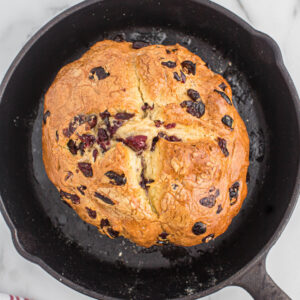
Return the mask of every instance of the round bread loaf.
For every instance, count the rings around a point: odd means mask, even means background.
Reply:
[[[190,246],[210,241],[224,232],[240,209],[247,192],[246,177],[249,160],[249,141],[245,125],[232,103],[231,88],[222,76],[212,72],[200,58],[180,45],[169,46],[155,45],[148,46],[141,42],[130,43],[105,40],[97,43],[79,59],[62,68],[45,96],[43,127],[43,159],[48,176],[60,192],[61,198],[69,204],[83,220],[96,226],[100,232],[112,238],[123,236],[144,247],[170,242],[177,245]]]

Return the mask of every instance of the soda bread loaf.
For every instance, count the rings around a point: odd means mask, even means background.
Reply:
[[[173,46],[149,45],[142,42],[119,42],[106,40],[97,43],[79,59],[63,67],[59,72],[45,96],[43,126],[43,158],[47,175],[60,192],[61,198],[69,204],[83,220],[97,227],[101,233],[113,238],[123,236],[141,246],[148,247],[169,242],[177,245],[190,246],[210,241],[226,231],[233,218],[239,211],[247,193],[246,177],[249,160],[249,141],[246,128],[232,102],[231,88],[223,77],[211,71],[199,57],[178,44]]]

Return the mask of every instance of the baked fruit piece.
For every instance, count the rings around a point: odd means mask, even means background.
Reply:
[[[60,192],[61,198],[69,204],[83,220],[96,226],[100,232],[112,238],[123,236],[144,247],[170,242],[177,245],[190,246],[211,240],[224,232],[240,209],[247,192],[246,175],[249,162],[249,140],[244,123],[233,105],[230,85],[222,77],[209,70],[201,59],[180,45],[168,46],[157,45],[147,46],[139,43],[117,42],[107,40],[97,43],[78,60],[62,68],[45,96],[43,127],[43,159],[48,176]]]

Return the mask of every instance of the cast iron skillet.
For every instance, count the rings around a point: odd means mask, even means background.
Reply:
[[[299,157],[300,153],[299,106],[295,88],[283,64],[279,48],[268,36],[256,31],[232,13],[215,4],[205,0],[90,0],[82,3],[66,11],[51,21],[31,39],[16,58],[5,77],[0,90],[0,174],[1,210],[11,229],[14,243],[21,255],[38,264],[58,280],[83,293],[99,299],[128,298],[133,299],[163,299],[168,298],[193,299],[210,294],[228,285],[238,285],[244,287],[257,299],[288,299],[265,272],[265,259],[268,251],[278,238],[288,220],[295,205],[299,189]],[[138,247],[123,238],[112,240],[98,234],[96,229],[80,220],[73,211],[61,202],[58,193],[46,176],[42,162],[41,143],[41,132],[43,96],[58,70],[65,64],[77,58],[96,41],[113,37],[119,33],[124,33],[128,41],[143,40],[153,43],[172,44],[178,42],[202,57],[214,71],[223,75],[232,86],[234,103],[246,123],[251,142],[250,163],[248,180],[249,192],[241,211],[225,234],[210,243],[189,248],[170,246],[155,246],[149,249]]]

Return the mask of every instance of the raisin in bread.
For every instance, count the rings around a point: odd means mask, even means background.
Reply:
[[[139,245],[147,247],[159,243],[169,242],[177,245],[190,246],[211,240],[224,232],[240,209],[247,192],[246,177],[248,165],[249,141],[245,125],[232,103],[231,87],[221,76],[212,72],[200,58],[180,45],[170,46],[154,45],[148,46],[143,43],[114,42],[106,40],[97,43],[79,59],[62,68],[45,96],[43,135],[43,159],[48,176],[60,192],[61,198],[69,204],[83,220],[96,226],[100,232],[112,238],[123,236]]]

